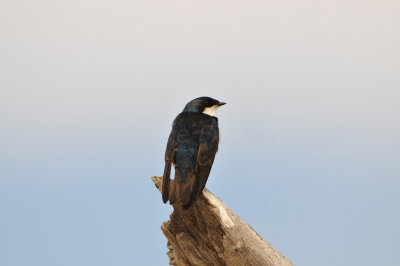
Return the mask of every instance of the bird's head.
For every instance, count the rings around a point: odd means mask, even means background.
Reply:
[[[227,103],[221,102],[217,100],[210,97],[200,97],[195,99],[194,99],[186,104],[185,108],[184,108],[183,112],[190,112],[203,113],[212,116],[216,116],[216,110],[221,106]]]

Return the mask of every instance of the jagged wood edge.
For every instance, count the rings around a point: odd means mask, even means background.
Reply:
[[[285,266],[295,265],[284,256],[245,222],[228,208],[224,203],[208,190],[204,189],[203,193],[195,203],[187,210],[183,210],[181,205],[175,204],[169,221],[164,222],[161,228],[168,241],[167,246],[169,250],[167,254],[170,260],[170,264],[179,266],[184,265],[258,265]],[[162,189],[162,177],[153,176],[152,179],[160,193]]]

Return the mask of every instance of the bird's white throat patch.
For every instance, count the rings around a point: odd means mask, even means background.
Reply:
[[[206,107],[203,112],[203,113],[208,115],[213,116],[215,117],[216,115],[216,110],[217,110],[219,106],[215,105],[211,106],[213,107]]]

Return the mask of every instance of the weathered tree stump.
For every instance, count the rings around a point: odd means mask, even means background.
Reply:
[[[179,266],[184,265],[231,265],[244,266],[248,265],[253,266],[261,265],[280,266],[293,266],[294,264],[260,236],[244,221],[234,213],[220,200],[206,188],[198,199],[189,209],[183,210],[181,205],[174,205],[174,211],[170,216],[170,220],[163,223],[161,228],[168,241],[167,247],[169,248],[168,256],[170,260],[170,264]],[[158,189],[161,191],[162,177],[152,177],[152,179]]]

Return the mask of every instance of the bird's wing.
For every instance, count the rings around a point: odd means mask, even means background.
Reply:
[[[178,142],[176,138],[176,133],[175,135],[174,129],[172,129],[168,141],[165,154],[165,165],[162,183],[162,198],[164,203],[168,202],[169,197],[170,177],[172,160],[173,160],[177,147]]]
[[[208,179],[214,160],[216,153],[218,149],[219,139],[219,132],[217,123],[209,127],[209,131],[205,137],[203,136],[200,140],[199,150],[198,152],[196,168],[196,180],[195,191],[192,192],[192,198],[193,198],[192,202],[198,198],[203,190]]]

